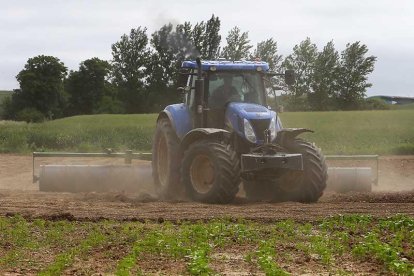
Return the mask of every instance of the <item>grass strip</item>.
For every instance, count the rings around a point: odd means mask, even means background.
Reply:
[[[32,151],[50,151],[101,152],[106,148],[110,148],[120,151],[127,149],[138,151],[150,151],[156,123],[157,114],[133,114],[129,115],[88,115],[71,117],[35,124],[29,124],[18,122],[10,122],[0,121],[0,152],[7,153],[28,153]],[[414,116],[414,109],[409,110],[326,112],[288,112],[280,114],[284,127],[301,127],[311,129],[316,133],[303,134],[303,138],[316,143],[322,149],[325,154],[378,154],[382,155],[397,154],[414,154],[414,130],[412,123]]]

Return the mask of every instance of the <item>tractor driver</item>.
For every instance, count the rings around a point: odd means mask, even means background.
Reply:
[[[209,99],[209,106],[214,109],[224,109],[226,104],[229,102],[233,101],[238,102],[236,101],[241,101],[241,98],[237,90],[232,84],[233,80],[233,76],[229,74],[224,74],[222,77],[224,83],[213,91]]]

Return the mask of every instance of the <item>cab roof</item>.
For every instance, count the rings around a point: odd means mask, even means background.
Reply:
[[[230,61],[224,60],[210,61],[206,61],[201,61],[203,71],[214,71],[235,70],[258,71],[268,71],[269,67],[268,63],[260,61]],[[182,68],[197,69],[197,65],[196,61],[184,61],[182,64]]]

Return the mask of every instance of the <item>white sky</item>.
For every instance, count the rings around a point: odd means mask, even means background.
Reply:
[[[243,31],[249,31],[249,38],[254,45],[258,42],[272,37],[278,42],[279,52],[285,56],[291,53],[293,47],[309,36],[320,50],[329,41],[333,39],[337,50],[342,51],[348,42],[360,41],[368,46],[369,54],[379,57],[370,79],[374,86],[368,90],[368,95],[389,95],[414,96],[414,1],[406,0],[347,0],[343,1],[331,0],[242,1],[230,0],[216,0],[198,1],[194,0],[166,1],[120,0],[116,1],[102,0],[54,0],[47,1],[19,0],[0,0],[0,90],[18,88],[18,84],[15,77],[29,58],[40,54],[56,56],[70,69],[77,70],[81,61],[93,57],[111,60],[111,45],[119,40],[120,36],[139,26],[147,26],[149,35],[167,22],[180,23],[187,21],[194,23],[208,20],[213,13],[221,19],[222,44],[231,27],[238,25]]]

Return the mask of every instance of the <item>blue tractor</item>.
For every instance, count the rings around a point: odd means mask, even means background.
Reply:
[[[267,63],[258,61],[197,61],[184,61],[182,67],[184,102],[167,106],[158,116],[153,145],[152,163],[154,183],[159,195],[164,199],[173,198],[184,191],[191,200],[210,203],[227,203],[233,201],[242,183],[248,200],[315,202],[320,198],[326,186],[327,168],[323,154],[315,145],[297,137],[300,133],[312,131],[301,128],[283,128],[277,112],[268,107],[269,99],[276,100],[269,96],[270,79],[276,75],[284,76],[286,84],[291,85],[295,82],[294,71],[288,70],[282,74],[271,73]]]

